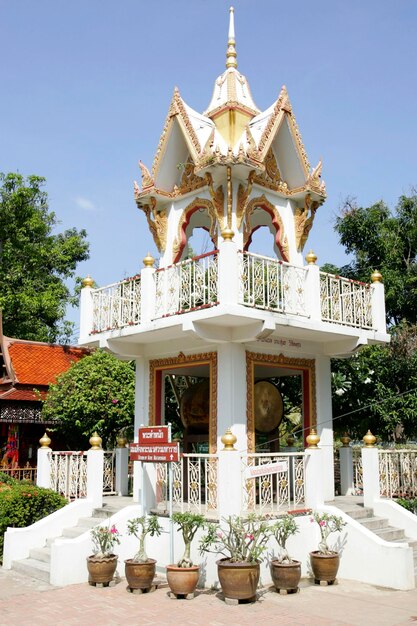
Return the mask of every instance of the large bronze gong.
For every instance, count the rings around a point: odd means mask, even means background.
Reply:
[[[198,433],[208,433],[209,429],[209,423],[210,407],[209,403],[210,395],[210,382],[208,378],[202,381],[193,385],[184,391],[181,398],[180,407],[180,414],[183,425],[191,432]]]
[[[278,427],[283,417],[283,402],[281,394],[273,384],[267,381],[260,381],[254,384],[254,403],[255,429],[261,433],[269,433]]]

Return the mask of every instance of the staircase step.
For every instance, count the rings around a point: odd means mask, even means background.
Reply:
[[[88,528],[92,528],[98,525],[103,523],[103,518],[97,517],[83,517],[78,519],[77,527],[82,527],[88,529]]]
[[[62,533],[62,537],[70,538],[74,538],[78,537],[88,531],[88,528],[84,527],[83,527],[73,526],[75,527],[71,527],[63,529]]]
[[[57,536],[52,536],[47,538],[46,541],[45,546],[46,548],[50,548],[51,546],[58,537],[61,537],[61,535],[55,535]]]
[[[400,539],[405,539],[405,534],[403,529],[399,529],[391,527],[386,528],[372,531],[382,539],[386,541],[392,541]]]
[[[384,529],[388,527],[388,519],[384,518],[380,518],[375,516],[372,517],[362,518],[357,519],[357,521],[370,530],[374,531]]]
[[[105,507],[101,508],[95,508],[93,511],[93,516],[96,518],[100,518],[101,520],[106,519],[110,517],[115,514],[118,510],[118,509],[110,507],[111,506],[106,505]]]
[[[50,573],[49,564],[30,558],[12,562],[12,569],[25,575],[40,580],[48,582],[50,581]]]
[[[373,517],[373,511],[370,507],[366,507],[356,506],[356,507],[345,510],[344,512],[351,517],[356,520]]]
[[[42,548],[34,548],[29,551],[29,558],[47,563],[51,562],[50,561],[51,551],[50,547],[44,547]]]

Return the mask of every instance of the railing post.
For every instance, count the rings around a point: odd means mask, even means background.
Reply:
[[[372,291],[371,297],[372,307],[372,328],[380,332],[386,333],[386,321],[385,298],[384,286],[382,282],[382,276],[379,271],[374,271],[371,276],[372,283],[371,287]]]
[[[321,321],[321,305],[320,282],[320,269],[318,265],[316,265],[317,256],[311,251],[306,256],[306,260],[308,264],[307,268],[306,283],[306,308],[309,314],[311,320]]]
[[[375,446],[376,439],[368,429],[368,433],[364,436],[363,440],[365,444],[361,451],[362,455],[363,486],[364,498],[364,506],[373,507],[374,501],[380,498],[379,465],[378,450]]]
[[[352,448],[350,445],[350,438],[346,435],[341,438],[343,446],[339,450],[339,463],[340,469],[341,491],[341,495],[354,495],[355,490],[354,483],[353,460],[353,455]]]
[[[51,451],[50,447],[51,440],[46,433],[43,436],[39,441],[41,447],[37,451],[37,477],[36,482],[37,486],[47,488],[51,488]]]
[[[126,446],[126,439],[123,437],[119,437],[117,440],[116,457],[116,481],[115,490],[119,496],[128,496],[128,466],[129,452]]]
[[[323,464],[322,451],[318,446],[320,439],[315,430],[311,429],[307,439],[308,447],[305,452],[305,504],[307,508],[318,509],[324,505]]]
[[[233,235],[232,231],[227,230],[222,232],[223,239],[219,245],[218,264],[218,300],[221,305],[233,305],[238,304],[239,290],[238,252],[236,243],[228,236]]]
[[[141,324],[149,323],[155,316],[156,292],[154,278],[155,270],[153,266],[154,262],[154,258],[148,253],[143,260],[144,267],[141,271],[141,283],[140,287],[141,293]]]
[[[225,447],[218,452],[218,466],[217,479],[218,499],[217,497],[218,507],[219,519],[233,515],[240,515],[241,511],[241,491],[242,487],[241,466],[241,460],[240,453],[233,447],[237,440],[229,428],[227,429],[221,440]]]
[[[95,432],[90,439],[91,448],[87,452],[87,498],[92,500],[94,508],[101,508],[103,501],[103,481],[104,459],[104,452],[100,445],[102,441],[96,432]]]
[[[80,294],[80,321],[79,342],[82,343],[88,341],[91,331],[92,333],[94,320],[93,317],[93,288],[94,282],[89,274],[82,282],[82,288]]]

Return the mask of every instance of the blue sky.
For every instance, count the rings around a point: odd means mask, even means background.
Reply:
[[[91,246],[91,259],[79,266],[78,275],[90,273],[101,286],[137,272],[148,249],[157,257],[144,215],[137,210],[133,198],[133,179],[139,179],[138,158],[151,165],[175,84],[190,107],[202,112],[209,102],[215,78],[224,70],[230,1],[218,0],[179,0],[175,1],[111,0],[0,0],[0,49],[2,85],[0,103],[0,170],[46,176],[51,209],[55,211],[63,227],[86,228]],[[416,152],[417,148],[417,3],[413,0],[349,0],[294,0],[290,3],[271,0],[237,0],[234,5],[239,70],[248,78],[254,100],[262,110],[274,102],[282,84],[286,85],[312,166],[322,157],[328,198],[318,212],[307,248],[313,247],[321,262],[343,263],[346,259],[331,225],[344,197],[354,195],[363,207],[383,198],[393,208],[399,196],[417,184]],[[70,312],[70,319],[78,320],[78,312]]]

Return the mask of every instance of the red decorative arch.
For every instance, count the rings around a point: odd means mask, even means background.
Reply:
[[[184,209],[179,221],[177,238],[175,240],[173,246],[173,263],[177,263],[181,258],[185,246],[187,241],[186,231],[192,216],[196,211],[203,208],[203,209],[207,210],[210,220],[210,228],[202,227],[207,230],[214,245],[216,248],[217,230],[217,221],[214,207],[211,201],[206,199],[196,198]]]
[[[289,256],[288,243],[285,236],[283,222],[275,206],[267,200],[268,199],[264,195],[250,201],[246,208],[246,217],[244,231],[244,250],[247,251],[252,241],[253,234],[257,229],[267,224],[252,227],[251,220],[251,216],[256,208],[260,208],[267,212],[271,218],[273,227],[275,228],[275,243],[279,250],[283,260],[289,262]]]

